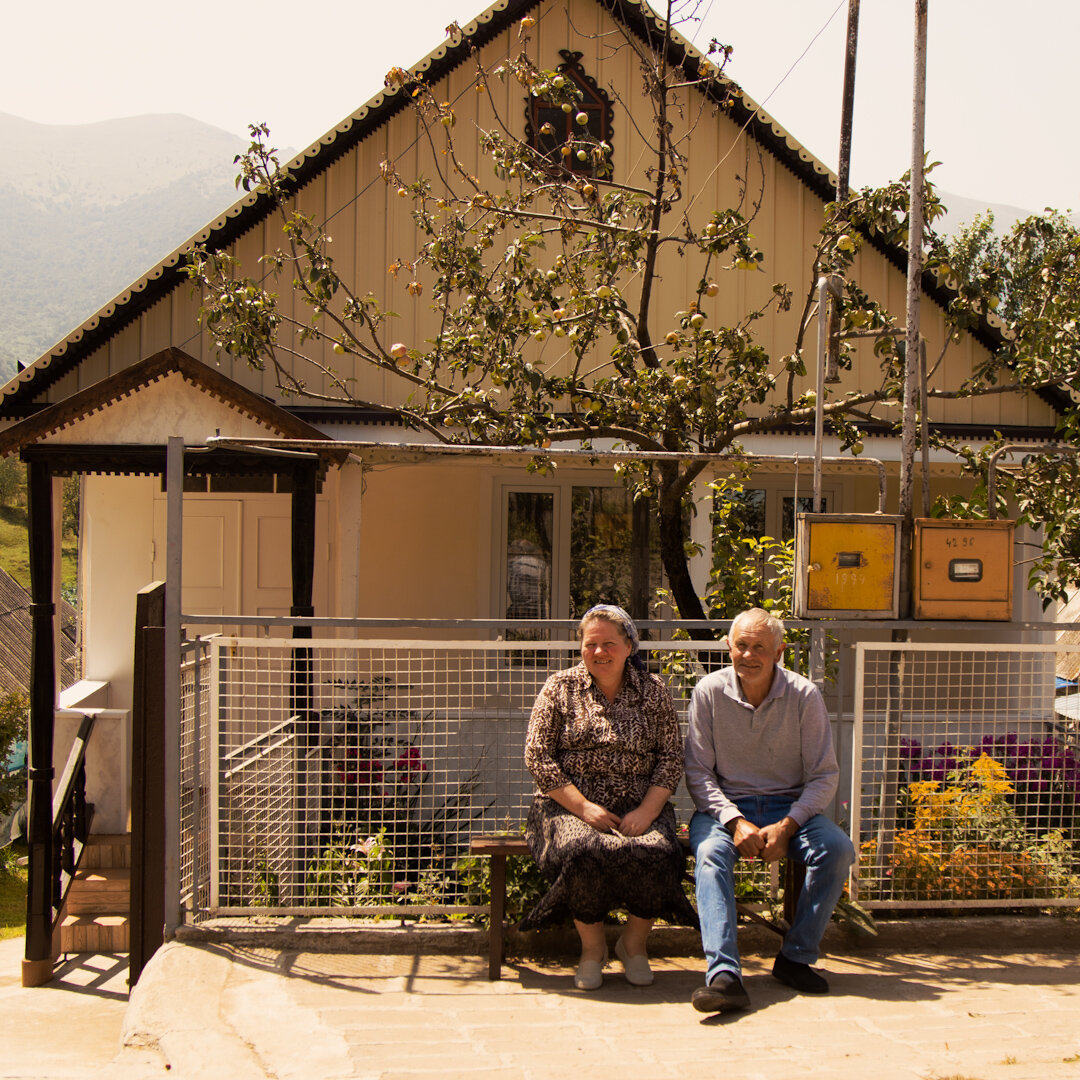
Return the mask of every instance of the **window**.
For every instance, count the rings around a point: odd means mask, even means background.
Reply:
[[[631,609],[635,584],[649,595],[662,583],[658,528],[654,511],[640,504],[636,507],[625,487],[566,482],[544,489],[525,490],[504,488],[501,495],[504,531],[500,614],[509,619],[578,618],[595,603],[613,603]],[[636,582],[633,561],[635,535],[641,542],[642,558]],[[511,633],[516,640],[538,636],[536,632],[520,629]]]
[[[536,97],[528,98],[526,114],[526,141],[560,171],[567,171],[575,175],[590,176],[608,173],[612,135],[612,107],[607,94],[585,72],[580,63],[582,53],[560,50],[563,61],[557,69],[563,77],[571,80],[582,93],[581,101],[567,113],[560,104]],[[587,121],[583,125],[577,121],[582,113]]]
[[[795,533],[795,514],[812,512],[813,494],[803,494],[802,484],[793,491],[790,479],[759,477],[752,482],[756,485],[726,492],[738,509],[721,517],[714,515],[714,523],[736,537],[771,538],[787,543],[793,540]],[[771,581],[778,570],[771,560],[773,553],[763,550],[748,552],[745,547],[735,544],[714,549],[717,558],[746,559],[748,573],[742,571],[742,579],[756,596],[752,602],[757,603],[773,595]],[[833,484],[822,492],[822,512],[827,512],[841,504],[839,489]],[[714,504],[717,508],[725,493],[718,490],[714,496]],[[736,573],[736,566],[728,569]]]
[[[507,497],[507,536],[505,566],[506,594],[505,615],[508,619],[546,619],[551,617],[552,603],[552,569],[553,541],[552,534],[554,494],[549,492],[531,492],[511,491]],[[542,637],[539,631],[509,630],[508,635],[520,641]]]
[[[742,516],[747,534],[758,538],[769,536],[786,542],[794,539],[796,506],[798,513],[810,513],[813,508],[813,494],[784,493],[782,486],[771,485],[759,487],[746,487],[740,492],[731,494],[742,506]],[[822,492],[821,513],[830,512],[832,499],[838,502],[838,494],[832,487]]]

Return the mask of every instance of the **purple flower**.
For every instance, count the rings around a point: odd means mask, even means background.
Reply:
[[[920,741],[915,738],[901,738],[900,743],[900,759],[914,760],[920,758],[922,754],[922,749]]]

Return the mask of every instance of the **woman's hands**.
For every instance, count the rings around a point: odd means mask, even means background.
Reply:
[[[652,814],[642,805],[627,813],[618,824],[618,830],[623,836],[634,837],[641,836],[650,829],[656,816]]]
[[[638,807],[624,815],[618,826],[618,831],[626,836],[632,837],[641,836],[649,830],[672,794],[671,790],[658,786],[651,786]]]
[[[587,799],[574,784],[569,784],[546,792],[547,796],[600,832],[609,832],[619,828],[620,818],[602,806]]]
[[[585,799],[583,805],[577,815],[589,825],[601,832],[610,832],[614,830],[622,831],[620,820],[615,814],[600,805]]]
[[[585,798],[576,785],[568,784],[561,788],[550,790],[546,794],[561,806],[602,833],[615,831],[624,836],[632,837],[641,836],[649,830],[672,794],[670,790],[660,787],[651,787],[640,805],[620,818],[602,806]]]

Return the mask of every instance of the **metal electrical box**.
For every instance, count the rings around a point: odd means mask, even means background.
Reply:
[[[913,615],[920,619],[1012,620],[1014,520],[915,519],[913,545]]]
[[[875,514],[797,514],[796,534],[794,615],[798,618],[831,617],[866,618],[898,618],[901,517]]]

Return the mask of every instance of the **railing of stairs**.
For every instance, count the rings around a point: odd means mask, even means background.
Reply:
[[[59,928],[65,902],[89,836],[93,809],[86,799],[86,749],[94,727],[94,716],[84,714],[52,800],[51,828],[45,858],[31,861],[32,877],[38,865],[46,867],[45,881],[31,880],[28,886],[27,922],[27,942],[33,942],[36,959],[24,961],[23,985],[39,985],[49,980],[54,959],[59,953]],[[41,903],[32,902],[35,896],[41,896]]]
[[[53,928],[76,873],[82,853],[90,833],[93,808],[86,800],[86,749],[95,723],[93,715],[84,715],[75,738],[53,800],[52,847],[53,860],[52,891],[54,915]]]

